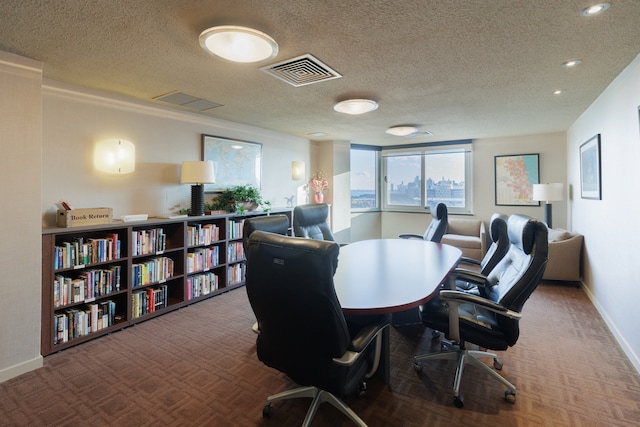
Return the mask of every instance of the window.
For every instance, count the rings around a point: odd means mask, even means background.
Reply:
[[[382,162],[384,182],[383,201],[383,208],[388,210],[411,211],[419,211],[425,208],[429,209],[441,202],[445,203],[450,213],[472,213],[471,150],[471,141],[457,141],[445,143],[423,144],[382,151]]]
[[[350,152],[350,171],[351,193],[351,210],[370,210],[379,208],[379,199],[378,195],[379,181],[379,147],[352,145]]]

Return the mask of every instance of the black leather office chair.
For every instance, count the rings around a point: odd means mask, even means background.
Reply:
[[[294,236],[301,237],[312,239],[321,240],[336,241],[328,223],[329,205],[324,203],[319,204],[311,204],[299,205],[294,208],[293,215],[293,222]]]
[[[450,289],[440,290],[439,295],[420,308],[421,320],[425,325],[434,329],[446,331],[445,336],[454,343],[449,346],[445,345],[441,352],[418,356],[414,358],[416,370],[422,371],[424,361],[432,359],[452,359],[458,361],[453,388],[455,406],[463,408],[463,399],[459,392],[464,365],[471,364],[489,373],[509,388],[505,393],[505,400],[515,403],[515,386],[478,359],[489,357],[494,359],[494,367],[499,371],[502,367],[502,363],[493,352],[466,349],[466,343],[473,343],[481,348],[493,350],[504,350],[516,344],[519,336],[519,321],[524,304],[538,284],[544,272],[548,256],[547,227],[539,221],[522,215],[511,215],[507,223],[510,247],[506,255],[491,272],[487,278],[486,297],[474,295],[455,289],[456,275],[452,274],[449,279]]]
[[[243,247],[245,255],[245,262],[248,268],[249,264],[247,255],[248,253],[248,243],[250,235],[257,230],[274,233],[282,235],[287,235],[289,231],[289,220],[286,215],[280,214],[275,215],[261,216],[244,219],[243,228]],[[257,321],[253,324],[252,329],[255,333],[259,333],[259,325]]]
[[[448,215],[447,206],[443,203],[439,203],[435,209],[431,209],[432,219],[429,225],[423,235],[407,233],[398,235],[401,238],[416,238],[431,241],[438,243],[440,242],[447,229],[448,219]]]
[[[257,338],[257,356],[263,363],[286,374],[302,387],[269,396],[262,415],[270,417],[273,402],[287,398],[309,397],[314,399],[302,425],[309,426],[321,402],[329,402],[360,426],[367,426],[341,399],[359,391],[365,377],[371,374],[376,365],[376,351],[381,341],[381,332],[388,323],[384,316],[376,317],[375,321],[362,327],[356,336],[351,336],[335,292],[333,278],[338,262],[339,244],[332,242],[284,236],[255,230],[249,238],[248,258],[251,264],[246,276],[246,288],[251,306],[260,324],[260,331]]]
[[[258,230],[283,235],[287,235],[289,230],[289,220],[287,216],[283,214],[277,214],[273,215],[253,217],[245,219],[243,225],[243,247],[245,254],[245,259],[248,251],[248,241],[250,236],[253,232]]]
[[[462,290],[476,294],[480,294],[478,284],[484,285],[486,281],[486,277],[506,254],[510,246],[507,227],[508,216],[496,212],[490,219],[489,235],[492,242],[485,255],[481,261],[466,257],[461,257],[461,263],[478,266],[480,272],[475,272],[468,269],[459,268],[454,271],[457,277],[456,282],[457,289]]]

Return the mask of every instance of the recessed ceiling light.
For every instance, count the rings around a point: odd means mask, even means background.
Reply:
[[[231,61],[245,63],[256,62],[274,58],[278,52],[278,46],[274,39],[264,33],[250,28],[237,26],[219,26],[207,29],[200,34],[199,39],[201,47],[210,53]]]
[[[362,114],[376,110],[378,108],[378,104],[375,101],[366,99],[352,99],[348,100],[342,101],[333,106],[335,111],[347,114],[356,115]]]
[[[555,95],[559,95],[564,93],[566,91],[562,90],[556,90],[552,93]]]
[[[417,128],[414,126],[402,125],[404,126],[394,126],[387,129],[385,133],[396,136],[406,136],[414,133],[417,132]]]
[[[309,136],[318,137],[325,137],[329,135],[328,133],[324,132],[313,132],[308,134]]]
[[[581,11],[580,14],[582,16],[592,16],[603,12],[607,10],[611,5],[610,3],[606,2],[602,3],[600,3],[586,8]]]
[[[574,67],[581,64],[583,62],[580,60],[573,60],[566,62],[562,64],[561,65],[565,67]]]

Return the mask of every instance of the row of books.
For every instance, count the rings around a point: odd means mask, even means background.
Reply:
[[[187,300],[191,300],[198,297],[209,294],[218,289],[218,276],[212,272],[201,274],[188,277],[187,282]]]
[[[174,260],[168,257],[158,257],[153,259],[145,260],[144,262],[132,264],[132,287],[137,287],[159,282],[165,281],[174,276]]]
[[[115,302],[109,300],[96,303],[87,304],[85,307],[79,308],[68,309],[61,313],[54,314],[54,345],[64,343],[69,341],[101,330],[113,325],[117,319]]]
[[[162,285],[157,287],[143,290],[135,291],[132,294],[132,302],[131,307],[132,313],[132,318],[137,318],[147,314],[152,313],[168,306],[168,285]]]
[[[59,274],[54,277],[53,291],[54,307],[60,307],[69,304],[95,300],[97,298],[119,291],[121,287],[121,265],[115,265],[108,269],[99,269],[83,271],[78,277],[67,277]]]
[[[194,225],[189,225],[187,229],[187,245],[192,246],[209,245],[220,240],[220,228],[215,224],[196,224]]]
[[[188,252],[187,257],[187,273],[191,273],[200,271],[204,271],[215,267],[219,265],[219,253],[220,249],[217,245],[212,247],[198,248]]]
[[[54,253],[54,268],[55,270],[114,260],[121,258],[121,241],[116,233],[111,233],[102,238],[90,238],[85,240],[82,236],[70,241],[65,241],[55,246]]]
[[[240,263],[227,267],[227,284],[232,285],[237,284],[245,280],[246,266],[244,263]]]
[[[242,242],[230,242],[227,247],[227,262],[235,262],[244,260],[244,248]]]
[[[132,233],[132,248],[133,256],[151,254],[162,252],[166,249],[166,235],[164,232],[163,228],[156,228],[154,229],[134,230]]]
[[[240,220],[229,220],[228,237],[230,239],[241,239],[243,236],[243,231],[244,219]]]

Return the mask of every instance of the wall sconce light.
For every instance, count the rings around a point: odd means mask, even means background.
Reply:
[[[126,140],[118,139],[109,139],[97,143],[94,150],[94,167],[98,170],[106,173],[115,174],[125,174],[132,173],[135,169],[135,148],[134,144]]]
[[[212,161],[186,161],[182,163],[180,184],[193,184],[191,188],[191,216],[200,216],[204,215],[204,184],[215,183],[215,175]]]
[[[537,201],[545,201],[545,216],[544,220],[548,227],[548,228],[552,228],[552,208],[551,201],[559,201],[564,199],[563,183],[549,183],[545,184],[533,184],[533,191],[532,200]]]
[[[292,179],[297,181],[298,180],[304,179],[305,175],[305,162],[301,161],[292,161]]]

